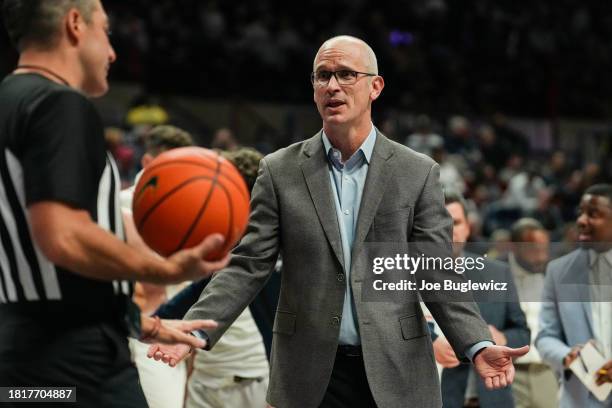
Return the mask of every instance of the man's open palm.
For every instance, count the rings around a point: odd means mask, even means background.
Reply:
[[[487,388],[491,390],[505,387],[513,382],[515,370],[513,364],[512,359],[526,354],[530,350],[528,345],[515,349],[503,346],[492,345],[487,347],[479,353],[477,355],[474,360],[474,365],[477,372],[482,378]]]

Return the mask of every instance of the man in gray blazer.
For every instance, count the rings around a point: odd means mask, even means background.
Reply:
[[[218,321],[220,327],[197,335],[206,337],[210,348],[264,285],[280,252],[283,258],[281,291],[274,327],[268,402],[278,408],[341,407],[441,407],[439,383],[426,323],[415,296],[402,302],[363,302],[362,296],[369,264],[363,242],[427,242],[450,246],[451,224],[438,182],[439,168],[433,160],[385,138],[371,123],[371,103],[379,97],[384,86],[373,51],[366,43],[353,37],[342,36],[330,39],[321,46],[314,62],[312,77],[315,103],[323,120],[323,130],[311,138],[273,153],[261,160],[259,176],[252,194],[252,213],[246,234],[233,252],[231,265],[216,275],[185,319],[207,316]],[[490,388],[507,386],[514,374],[511,358],[526,353],[529,347],[516,350],[492,344],[489,331],[473,302],[451,303],[430,302],[429,307],[460,358],[470,357]],[[172,365],[188,353],[189,349],[155,346],[148,353]]]
[[[544,287],[542,308],[540,314],[540,329],[535,344],[541,356],[558,374],[562,383],[560,407],[565,408],[575,407],[588,408],[612,407],[612,395],[604,402],[598,401],[569,369],[569,365],[578,357],[580,349],[589,341],[594,342],[599,350],[608,360],[612,362],[612,325],[609,320],[612,315],[612,297],[610,292],[612,288],[612,184],[598,184],[587,189],[581,199],[577,223],[581,248],[550,262],[547,269]],[[593,296],[602,296],[594,300]]]

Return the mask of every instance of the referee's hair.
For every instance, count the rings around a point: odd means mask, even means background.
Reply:
[[[75,8],[80,12],[87,23],[91,21],[92,14],[97,4],[97,0],[4,0],[2,6],[4,24],[11,40],[20,52],[31,43],[44,48],[50,48],[56,39],[63,18],[70,9]]]
[[[153,128],[144,136],[145,152],[154,157],[167,150],[182,147],[193,146],[194,144],[192,136],[186,131],[174,126],[168,125],[161,125]]]
[[[600,184],[596,184],[591,186],[586,189],[583,195],[588,195],[586,194],[592,195],[603,196],[608,198],[612,205],[612,184],[606,184],[602,183]]]
[[[523,242],[525,233],[531,231],[546,231],[543,225],[537,220],[533,218],[529,218],[525,217],[518,220],[512,225],[511,230],[511,242]]]

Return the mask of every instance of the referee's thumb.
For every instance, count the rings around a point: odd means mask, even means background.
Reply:
[[[197,251],[200,258],[204,258],[207,255],[214,251],[221,249],[224,244],[225,240],[222,234],[215,233],[207,236],[197,248]]]

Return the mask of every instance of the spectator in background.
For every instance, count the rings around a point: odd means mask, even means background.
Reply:
[[[537,209],[538,205],[538,193],[546,187],[543,179],[539,176],[535,164],[531,163],[528,168],[520,171],[511,178],[506,191],[502,199],[503,207],[510,209],[512,208],[519,209],[523,214]]]
[[[479,292],[474,292],[474,297],[484,320],[488,325],[492,337],[497,345],[515,347],[525,344],[529,341],[529,331],[524,314],[521,309],[512,277],[507,264],[499,262],[486,260],[484,269],[480,271],[475,269],[465,271],[466,278],[476,282],[487,282],[491,280],[507,283],[507,291],[495,294],[495,303],[485,296],[480,296]],[[514,407],[511,386],[498,390],[487,390],[483,381],[470,366],[459,362],[445,337],[432,335],[436,360],[443,366],[441,386],[444,408],[478,407],[487,408]],[[476,257],[464,251],[464,247],[470,235],[470,229],[467,219],[467,213],[464,199],[458,192],[445,190],[445,206],[453,220],[454,256]]]
[[[566,152],[558,150],[552,154],[548,163],[542,171],[542,175],[548,185],[561,185],[566,178],[569,174],[569,165],[568,167]]]
[[[105,129],[105,139],[108,149],[116,160],[122,182],[129,180],[133,175],[131,173],[134,167],[135,153],[134,149],[125,143],[123,131],[117,128],[111,127]]]
[[[211,148],[216,149],[223,151],[232,151],[238,149],[239,145],[232,131],[228,128],[219,128],[215,133],[212,140],[211,144]]]
[[[448,126],[448,133],[445,138],[444,145],[449,154],[462,154],[469,160],[473,158],[477,147],[473,138],[471,125],[467,118],[460,116],[454,116],[449,119]]]
[[[433,133],[431,119],[426,115],[420,115],[416,117],[415,132],[407,137],[404,143],[406,146],[420,153],[426,154],[431,157],[434,149],[439,149],[444,147],[444,140],[440,135]]]
[[[479,147],[482,157],[483,162],[492,166],[495,170],[499,170],[506,162],[510,151],[509,146],[503,143],[499,140],[493,127],[489,125],[483,125],[478,131],[479,143]]]
[[[523,214],[527,217],[535,219],[539,221],[545,229],[551,232],[558,237],[560,230],[563,225],[563,221],[560,209],[554,201],[553,203],[553,194],[551,188],[544,188],[536,192],[537,202],[536,207],[530,211],[527,211]]]
[[[550,244],[549,233],[537,220],[529,218],[522,218],[513,225],[511,230],[512,248],[507,260],[515,280],[522,308],[526,316],[528,326],[531,331],[531,345],[533,346],[539,329],[538,320],[541,307],[541,298],[544,282],[544,273],[550,257]],[[527,355],[520,357],[515,361],[516,367],[515,382],[512,387],[517,408],[553,408],[557,406],[558,383],[552,370],[542,359],[536,349],[532,347]]]
[[[547,267],[539,323],[540,329],[535,342],[537,348],[543,360],[553,368],[561,380],[560,408],[584,407],[589,408],[602,408],[612,406],[612,394],[603,402],[598,401],[575,375],[569,369],[570,364],[579,356],[580,351],[587,342],[593,342],[606,360],[612,361],[612,325],[610,321],[612,314],[612,235],[612,184],[598,184],[587,188],[581,198],[577,220],[578,238],[583,246],[560,258],[551,261]]]
[[[466,188],[466,183],[454,163],[447,159],[447,155],[443,146],[431,147],[431,156],[440,166],[440,182],[443,188],[455,190],[464,193]]]
[[[509,126],[507,116],[499,112],[494,114],[492,118],[493,130],[499,145],[503,146],[508,151],[522,156],[526,156],[529,154],[530,150],[529,142],[524,135]]]

